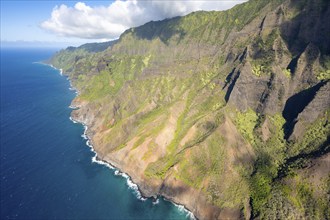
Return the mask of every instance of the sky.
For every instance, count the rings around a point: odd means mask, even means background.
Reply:
[[[51,0],[41,1],[42,0],[34,1],[1,0],[1,46],[14,44],[21,45],[29,43],[31,45],[72,45],[76,46],[88,42],[99,42],[106,41],[118,38],[122,32],[131,27],[139,26],[152,20],[160,20],[177,16],[182,16],[194,11],[203,10],[209,11],[214,10],[225,10],[230,8],[237,4],[244,2],[248,0],[210,0],[206,1],[194,0],[147,0],[139,1],[135,0],[97,1],[55,1]]]

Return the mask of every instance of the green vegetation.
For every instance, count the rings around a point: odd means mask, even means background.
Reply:
[[[329,212],[328,208],[330,204],[329,200],[325,197],[319,196],[319,192],[326,193],[329,188],[328,184],[330,177],[323,179],[321,184],[316,189],[308,179],[303,177],[299,175],[295,175],[297,176],[285,178],[290,181],[292,185],[277,184],[274,186],[272,191],[266,204],[262,208],[260,217],[266,219],[274,218],[275,217],[281,219],[298,219],[306,217],[312,219],[329,219]]]
[[[319,80],[330,80],[330,56],[321,56],[320,61],[320,66],[316,71],[315,69],[316,77]]]
[[[317,79],[320,80],[329,80],[330,78],[330,70],[328,69],[329,70],[325,70],[321,72],[319,72],[319,74],[317,75]]]
[[[304,42],[286,38],[285,28],[277,27],[270,23],[268,15],[278,16],[278,22],[284,21],[290,23],[290,18],[299,19],[301,10],[306,6],[307,0],[292,6],[278,7],[284,0],[251,0],[227,11],[219,12],[195,12],[186,16],[148,23],[142,26],[127,30],[116,42],[100,44],[89,44],[60,51],[49,61],[55,66],[63,69],[79,92],[77,102],[83,102],[83,107],[76,112],[82,117],[91,117],[93,130],[97,133],[103,154],[110,158],[123,152],[130,153],[129,158],[123,157],[128,165],[132,161],[141,161],[142,167],[138,174],[155,184],[173,178],[202,193],[209,203],[220,208],[229,208],[243,212],[246,217],[251,207],[253,216],[263,219],[288,218],[329,219],[329,203],[325,198],[330,180],[323,177],[317,186],[305,173],[310,162],[328,151],[327,141],[330,135],[329,106],[319,100],[315,108],[319,117],[311,123],[303,114],[299,114],[296,125],[302,125],[299,129],[293,125],[294,132],[300,135],[296,139],[287,134],[284,128],[287,124],[283,116],[286,103],[292,96],[317,83],[326,83],[329,79],[330,60],[319,47],[320,57],[313,63],[306,63],[301,59],[295,64],[293,57],[299,57],[304,51],[296,52]],[[312,70],[297,74],[303,67]],[[251,72],[245,69],[251,64]],[[279,74],[274,74],[279,70],[283,71]],[[248,109],[243,112],[236,109]]]
[[[249,143],[254,144],[255,140],[254,135],[254,129],[257,123],[258,117],[258,116],[252,109],[248,109],[247,111],[243,113],[239,112],[237,113],[235,123],[236,121],[237,127],[238,129],[245,138]]]
[[[255,76],[260,77],[264,72],[265,74],[265,67],[260,65],[253,65],[252,68],[252,72]]]
[[[193,187],[197,188],[201,188],[203,182],[207,176],[216,176],[220,177],[223,171],[224,161],[224,157],[223,140],[214,137],[214,136],[206,141],[207,145],[201,146],[203,150],[199,152],[195,151],[192,151],[192,157],[185,159],[180,162],[178,173],[177,172],[176,177],[182,180],[187,184]]]
[[[330,134],[329,112],[329,110],[326,115],[322,118],[312,124],[308,126],[306,126],[306,131],[304,135],[301,140],[299,140],[292,145],[289,151],[290,155],[294,156],[303,153],[307,154],[312,152],[316,150],[326,141]]]
[[[251,179],[251,193],[253,208],[254,215],[259,214],[261,209],[267,202],[271,195],[271,191],[273,187],[273,179],[278,175],[278,170],[283,163],[285,158],[286,143],[284,139],[284,133],[282,128],[285,122],[284,118],[279,114],[272,116],[267,116],[268,125],[272,136],[265,141],[262,141],[257,135],[254,143],[257,149],[258,155],[259,155],[255,165],[255,173]]]
[[[291,70],[289,69],[284,69],[283,72],[286,77],[290,79],[291,77]]]
[[[259,172],[258,173],[254,175],[251,179],[251,187],[252,203],[255,215],[260,211],[261,207],[263,207],[267,201],[267,200],[270,195],[271,190],[272,186],[271,187],[272,180],[269,176],[263,173]]]

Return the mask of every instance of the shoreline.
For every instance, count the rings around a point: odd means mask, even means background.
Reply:
[[[182,204],[177,203],[166,197],[162,195],[158,194],[154,197],[145,197],[137,184],[133,182],[131,177],[129,175],[113,165],[109,162],[101,159],[100,160],[93,146],[91,138],[87,134],[88,130],[88,126],[84,123],[74,119],[70,115],[69,120],[76,124],[78,123],[84,126],[84,131],[81,137],[86,140],[86,144],[95,155],[91,158],[92,163],[97,163],[97,164],[105,166],[111,170],[114,170],[114,175],[121,176],[126,179],[126,183],[129,188],[133,190],[133,192],[137,198],[141,201],[145,201],[153,198],[152,204],[156,206],[159,202],[160,197],[161,198],[166,201],[171,202],[180,212],[184,212],[191,220],[196,220],[197,218],[187,207]],[[71,81],[68,76],[63,75],[63,70],[55,67],[51,64],[41,63],[42,64],[50,66],[50,67],[59,71],[61,76],[65,76],[66,78],[70,83],[69,90],[75,91],[76,97],[80,94],[78,90],[73,86]],[[71,103],[69,107],[71,110],[79,109],[79,107],[75,106]]]
[[[63,76],[63,69],[59,68],[61,69],[59,69],[55,67],[51,64],[49,63],[44,62],[46,61],[37,61],[32,63],[38,64],[45,65],[50,67],[54,69],[59,71],[61,76]]]
[[[177,207],[179,211],[183,212],[187,215],[185,216],[193,220],[197,219],[193,213],[189,210],[182,204],[175,203],[175,202],[170,199],[167,198],[162,195],[158,195],[155,197],[146,197],[141,194],[143,194],[138,185],[132,181],[131,177],[129,175],[113,165],[109,162],[98,158],[98,157],[97,153],[93,147],[93,145],[91,139],[87,136],[88,127],[85,123],[77,121],[70,116],[70,120],[75,124],[79,124],[83,125],[84,129],[84,133],[80,136],[85,140],[86,140],[86,144],[95,155],[92,158],[92,163],[97,163],[97,164],[105,166],[111,170],[114,170],[114,175],[119,176],[121,176],[126,179],[126,183],[129,188],[132,189],[137,199],[141,201],[145,201],[148,199],[153,199],[152,203],[156,206],[159,202],[160,197],[164,200],[170,202],[176,207]]]

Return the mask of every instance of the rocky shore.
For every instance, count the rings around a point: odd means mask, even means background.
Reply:
[[[204,198],[192,189],[187,188],[187,186],[174,180],[166,180],[160,185],[155,185],[154,183],[150,182],[143,177],[143,173],[133,164],[129,166],[114,156],[113,158],[104,155],[102,151],[98,151],[98,143],[92,140],[97,130],[89,129],[89,127],[96,123],[90,118],[94,118],[93,114],[88,115],[88,103],[84,102],[78,102],[79,98],[75,98],[70,106],[73,110],[70,119],[74,123],[81,123],[85,128],[83,136],[87,141],[87,144],[95,154],[91,161],[102,164],[112,169],[116,169],[123,177],[127,179],[128,185],[136,191],[138,199],[143,200],[147,198],[152,198],[157,199],[158,196],[162,196],[166,199],[172,202],[181,209],[183,209],[191,219],[200,219],[217,218],[217,216],[213,216],[203,211],[209,209],[212,214],[217,207],[204,207],[207,203]],[[178,193],[174,187],[180,190],[189,190],[182,196],[177,196]],[[201,207],[202,211],[198,211],[197,207]],[[197,200],[201,205],[196,205]]]

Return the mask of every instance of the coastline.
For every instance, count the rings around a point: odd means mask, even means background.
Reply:
[[[55,67],[51,64],[44,61],[37,61],[39,62],[34,62],[34,63],[48,66],[54,69],[59,71],[61,76],[63,76],[63,69],[59,68],[61,69],[59,69]]]
[[[170,202],[179,209],[179,211],[186,213],[186,216],[193,220],[197,219],[193,213],[193,212],[188,209],[182,204],[176,203],[170,199],[165,197],[162,195],[157,195],[157,197],[147,197],[143,196],[143,193],[137,184],[133,182],[132,178],[126,173],[119,169],[109,162],[101,159],[100,160],[93,146],[92,142],[90,138],[87,134],[88,130],[88,126],[82,122],[80,122],[74,119],[70,116],[70,120],[74,123],[78,123],[84,126],[84,132],[81,136],[82,138],[86,140],[86,144],[95,155],[92,158],[92,163],[96,163],[105,166],[110,169],[114,170],[114,174],[117,176],[121,176],[126,179],[126,183],[129,188],[133,190],[134,193],[138,200],[145,201],[148,199],[153,199],[153,205],[154,205],[158,204],[159,200],[158,196],[161,196],[165,201],[169,201]],[[77,109],[77,107],[70,107],[73,108]]]
[[[97,153],[94,147],[91,139],[88,135],[88,125],[70,116],[69,120],[76,124],[78,123],[84,126],[84,131],[81,137],[86,140],[86,144],[95,155],[91,158],[92,163],[96,163],[105,166],[111,170],[114,170],[114,175],[121,176],[126,179],[126,183],[129,188],[133,190],[133,192],[137,198],[142,201],[146,201],[148,199],[153,199],[153,205],[157,205],[160,198],[170,202],[176,207],[177,207],[179,211],[184,212],[186,216],[193,220],[197,218],[192,211],[188,209],[185,205],[175,202],[169,198],[166,197],[160,194],[158,194],[155,196],[148,197],[144,196],[140,188],[137,184],[133,182],[132,178],[126,173],[121,170],[117,167],[112,164],[108,161],[103,160],[99,158]],[[51,64],[44,63],[43,61],[39,63],[42,64],[50,66],[50,67],[59,71],[61,76],[65,76],[70,83],[69,90],[75,91],[76,97],[80,94],[77,88],[74,87],[69,77],[63,74],[63,70],[55,67]],[[71,102],[69,108],[73,110],[79,109],[79,106],[74,106]]]

